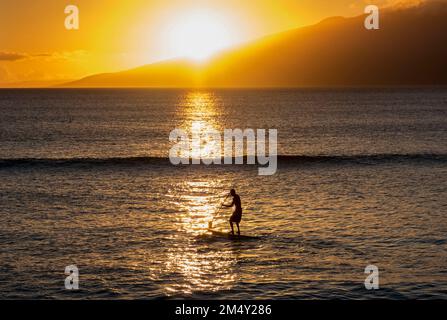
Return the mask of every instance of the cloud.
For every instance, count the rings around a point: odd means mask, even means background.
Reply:
[[[72,51],[56,52],[50,55],[54,59],[62,60],[75,61],[81,60],[89,56],[89,52],[82,50],[74,50],[76,51]]]
[[[39,53],[35,54],[21,53],[14,52],[0,51],[0,61],[8,61],[12,62],[22,60],[35,59],[56,60],[74,60],[81,59],[89,55],[85,50],[77,50],[75,51],[58,52],[50,53]]]
[[[387,7],[399,9],[411,7],[419,6],[428,2],[427,0],[387,0],[385,1],[384,2],[384,6]]]
[[[29,56],[28,55],[20,53],[10,52],[6,52],[0,51],[0,61],[15,61],[25,59]]]
[[[351,4],[352,9],[353,8],[357,8],[362,7],[369,5],[376,5],[380,7],[381,8],[404,8],[421,5],[422,4],[426,2],[430,2],[427,0],[364,0],[362,1],[357,1]]]
[[[35,54],[31,56],[33,57],[52,57],[52,54],[48,53],[39,53],[41,54]]]

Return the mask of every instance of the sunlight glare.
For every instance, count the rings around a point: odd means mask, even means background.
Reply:
[[[185,57],[199,61],[207,58],[216,52],[230,45],[230,42],[232,38],[229,32],[228,26],[226,26],[221,16],[213,12],[207,11],[194,11],[182,15],[176,18],[174,24],[169,27],[168,39],[171,49],[175,55]]]

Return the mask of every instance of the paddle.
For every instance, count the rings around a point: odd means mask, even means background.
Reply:
[[[208,224],[208,228],[211,229],[212,229],[212,225],[215,219],[219,214],[220,211],[223,206],[223,205],[227,199],[230,195],[230,193],[228,193],[224,199],[220,204],[220,205],[215,214],[213,218]]]

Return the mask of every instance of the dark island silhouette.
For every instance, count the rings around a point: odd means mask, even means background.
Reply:
[[[290,87],[313,86],[370,86],[447,85],[447,1],[430,1],[415,7],[406,8],[384,9],[380,11],[380,30],[366,30],[364,26],[365,15],[351,18],[335,17],[324,20],[318,24],[273,35],[221,52],[202,64],[184,59],[171,60],[147,65],[122,72],[93,75],[76,81],[63,84],[64,87]]]

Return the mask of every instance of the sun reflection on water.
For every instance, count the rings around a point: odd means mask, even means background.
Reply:
[[[212,292],[231,289],[232,286],[236,279],[236,274],[234,270],[237,260],[231,248],[225,247],[218,250],[201,246],[196,243],[196,240],[191,239],[185,243],[170,248],[167,254],[166,269],[168,272],[176,274],[176,281],[167,286],[167,293],[171,295],[178,294],[190,294],[200,292]]]
[[[164,272],[171,274],[175,280],[165,286],[168,296],[187,295],[199,292],[205,293],[231,289],[236,280],[236,273],[234,269],[238,260],[238,253],[231,244],[224,242],[219,242],[209,237],[208,223],[214,219],[230,183],[218,178],[209,179],[205,176],[195,177],[192,170],[193,177],[186,181],[179,182],[172,187],[167,195],[176,211],[173,223],[174,233],[168,238],[171,244],[167,250],[164,262]],[[187,133],[190,138],[199,132],[216,131],[220,129],[220,110],[216,99],[213,94],[204,92],[189,92],[180,104],[177,115],[181,117],[180,128]],[[215,156],[217,147],[220,155],[220,143],[202,134],[199,150],[193,150],[191,156],[197,158]],[[226,215],[222,215],[212,223],[215,227],[219,220],[223,221]]]
[[[211,136],[206,134],[214,132],[218,133],[221,126],[219,123],[220,113],[217,100],[213,94],[205,92],[189,92],[185,98],[185,102],[180,105],[179,113],[182,118],[180,130],[181,129],[189,134],[190,140],[190,146],[194,145],[192,137],[196,136],[200,136],[200,146],[194,146],[188,155],[182,154],[181,157],[190,156],[193,158],[207,158],[222,157],[220,140],[218,141]]]
[[[211,124],[216,124],[217,118],[220,114],[218,107],[217,109],[218,102],[217,98],[212,93],[206,92],[189,92],[186,96],[186,104],[183,106],[182,111],[185,121],[188,123],[195,121],[203,120],[208,122]]]
[[[208,228],[208,222],[212,221],[216,216],[222,198],[221,191],[225,190],[224,183],[220,180],[201,180],[199,181],[188,181],[180,183],[175,189],[174,194],[170,195],[175,201],[175,203],[179,210],[179,214],[177,216],[178,231],[182,231],[193,234],[198,235],[206,233]]]
[[[202,179],[178,183],[172,191],[171,198],[178,209],[175,219],[175,227],[178,232],[169,239],[173,245],[168,248],[165,267],[166,271],[175,275],[176,281],[166,286],[167,294],[172,295],[186,295],[199,292],[211,292],[230,289],[235,281],[234,267],[237,262],[237,255],[230,244],[217,242],[209,237],[208,222],[212,220],[222,200],[221,190],[225,190],[224,182],[220,180],[208,180]]]

